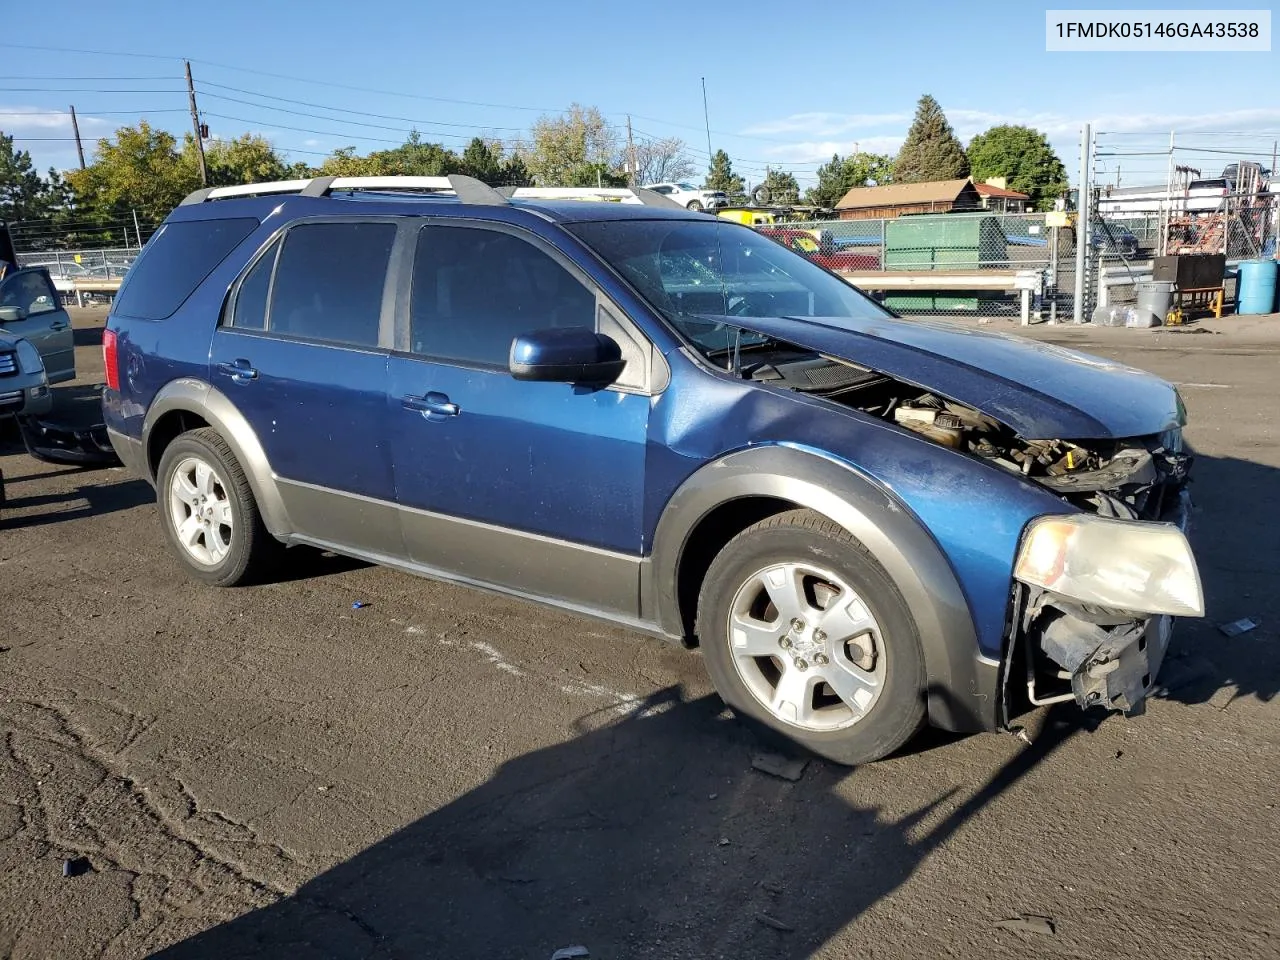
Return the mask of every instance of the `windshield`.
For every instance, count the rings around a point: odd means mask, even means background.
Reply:
[[[682,182],[678,184],[678,185],[681,190],[688,191],[696,191],[698,188],[688,183]]]
[[[720,352],[736,342],[746,346],[768,339],[760,336],[736,338],[739,328],[732,318],[769,317],[882,318],[888,313],[849,284],[756,231],[721,220],[672,220],[585,221],[568,227],[599,254],[684,336],[707,354]]]

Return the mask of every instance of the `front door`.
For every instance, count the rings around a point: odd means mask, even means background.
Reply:
[[[293,226],[252,264],[235,291],[212,344],[210,379],[247,420],[262,445],[294,531],[304,538],[382,557],[403,557],[390,456],[385,445],[386,375],[394,311],[386,297],[390,258],[398,229],[393,221],[307,221]]]
[[[431,224],[418,235],[403,350],[391,357],[387,415],[406,545],[414,561],[452,576],[632,617],[637,613],[639,562],[642,551],[645,446],[649,409],[643,341],[608,313],[579,270],[534,236],[493,226]],[[607,389],[589,389],[568,384],[516,381],[507,371],[512,338],[541,328],[579,326],[598,329],[604,321],[630,361],[619,383]]]
[[[40,268],[31,268],[8,274],[0,284],[0,306],[17,312],[2,324],[6,331],[25,338],[35,347],[42,357],[50,384],[75,379],[74,335],[69,317],[46,271]]]

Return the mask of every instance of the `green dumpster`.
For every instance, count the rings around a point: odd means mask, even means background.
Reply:
[[[936,214],[903,217],[886,222],[883,269],[910,271],[942,270],[957,271],[1004,267],[1007,261],[1007,240],[998,218],[988,215]],[[959,311],[978,312],[980,299],[978,295],[923,291],[909,294],[892,294],[884,298],[886,306],[899,311],[928,312]]]

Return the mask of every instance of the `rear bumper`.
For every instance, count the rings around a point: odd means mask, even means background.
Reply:
[[[20,430],[28,453],[35,458],[53,463],[79,465],[114,465],[119,461],[108,439],[105,426],[101,423],[85,428],[75,428],[31,417],[19,417]]]

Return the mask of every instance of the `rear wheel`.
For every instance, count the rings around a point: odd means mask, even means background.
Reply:
[[[924,669],[917,628],[897,588],[868,551],[839,525],[811,511],[796,510],[768,518],[735,537],[711,563],[699,601],[698,632],[710,675],[725,701],[744,717],[838,763],[853,764],[876,760],[898,749],[918,731],[924,720]]]
[[[195,578],[217,586],[232,586],[258,579],[278,560],[284,547],[265,529],[244,470],[223,438],[212,428],[202,428],[179,435],[164,451],[157,474],[158,504],[164,529],[172,548]]]

